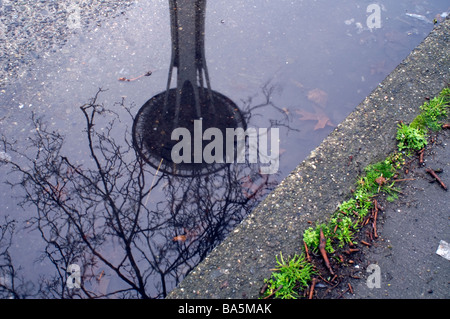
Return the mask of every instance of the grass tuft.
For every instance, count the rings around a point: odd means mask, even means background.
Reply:
[[[285,299],[297,299],[299,296],[299,291],[308,286],[312,276],[315,272],[311,263],[308,262],[303,254],[299,255],[295,255],[286,261],[285,260],[280,252],[280,258],[276,257],[277,267],[270,278],[265,280],[268,285],[266,292],[265,291],[266,296],[273,296],[274,298]]]

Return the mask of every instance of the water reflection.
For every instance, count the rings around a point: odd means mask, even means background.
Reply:
[[[168,155],[152,151],[151,146],[142,151],[133,145],[132,122],[145,140],[141,130],[154,127],[155,113],[149,112],[148,118],[132,107],[133,99],[140,107],[152,96],[169,101],[168,108],[174,115],[179,84],[169,90],[167,69],[179,72],[180,61],[173,58],[168,1],[140,1],[123,17],[108,20],[103,24],[69,39],[63,48],[43,53],[32,68],[0,90],[0,133],[7,136],[0,144],[0,175],[8,179],[13,188],[1,183],[0,240],[0,297],[68,297],[162,297],[245,216],[275,183],[261,173],[256,165],[244,164],[224,167],[215,173],[195,178],[182,178],[172,173],[192,174],[192,166],[172,170]],[[425,15],[430,19],[448,9],[448,1],[421,2],[399,1],[382,5],[382,28],[373,30],[366,29],[366,5],[347,0],[336,6],[330,1],[228,1],[208,1],[206,45],[209,69],[205,68],[204,53],[197,49],[203,38],[192,44],[189,65],[202,60],[203,72],[191,68],[183,78],[197,79],[200,113],[195,106],[195,91],[183,108],[180,94],[179,121],[186,121],[183,111],[191,110],[190,119],[208,115],[209,92],[215,92],[208,83],[206,73],[210,75],[213,86],[240,106],[243,122],[250,126],[269,127],[269,123],[284,129],[280,136],[280,147],[285,150],[281,158],[280,177],[286,176],[423,38],[434,26],[405,13]],[[66,289],[71,263],[82,265],[82,289]],[[131,83],[116,81],[122,77],[133,77],[151,69],[154,74]],[[99,94],[81,109],[77,108],[94,95],[99,85],[110,90]],[[288,137],[289,125],[301,129]],[[34,116],[31,122],[27,116],[32,111],[45,117]],[[172,129],[173,120],[166,119],[167,129]],[[233,103],[216,95],[226,106]],[[127,101],[116,104],[125,95]],[[18,196],[23,207],[17,207]]]
[[[140,155],[152,166],[173,175],[192,176],[211,173],[225,167],[225,164],[217,163],[206,164],[204,160],[197,164],[193,161],[175,164],[172,160],[171,152],[177,141],[172,140],[171,132],[178,127],[185,128],[189,131],[191,136],[195,136],[194,120],[202,120],[202,126],[201,137],[208,128],[219,129],[224,137],[226,128],[246,128],[246,124],[239,109],[234,102],[222,94],[212,90],[206,63],[204,40],[205,36],[205,18],[206,0],[188,1],[177,1],[169,0],[171,27],[172,53],[166,90],[149,99],[140,110],[134,122],[133,129],[133,141]],[[170,88],[174,66],[177,70],[176,88]]]
[[[25,193],[21,204],[24,209],[36,208],[36,215],[27,220],[28,228],[39,232],[45,244],[43,258],[50,260],[57,272],[56,276],[40,278],[35,290],[25,290],[31,284],[26,282],[10,288],[9,283],[17,282],[21,271],[15,271],[13,261],[7,258],[14,221],[8,220],[2,224],[1,248],[5,250],[2,257],[0,292],[4,298],[16,294],[63,298],[81,297],[86,298],[110,297],[119,298],[125,297],[138,298],[163,297],[202,259],[247,215],[257,201],[272,186],[269,177],[260,174],[257,165],[245,164],[227,166],[214,174],[189,178],[174,176],[156,171],[137,153],[126,134],[123,141],[114,138],[115,122],[119,119],[112,111],[97,103],[98,95],[80,109],[86,118],[85,142],[89,150],[90,161],[80,165],[63,152],[65,145],[64,136],[48,128],[44,119],[33,117],[36,134],[29,139],[28,152],[22,154],[12,142],[4,141],[4,152],[10,154],[12,158],[24,158],[18,162],[8,159],[1,161],[11,168],[9,183],[16,191]],[[80,264],[82,282],[81,289],[67,289],[66,282],[68,275],[66,271],[71,264]],[[103,119],[107,120],[106,126],[99,125]]]
[[[26,221],[26,229],[39,233],[43,241],[41,260],[47,260],[54,266],[55,274],[28,279],[15,264],[10,254],[12,240],[21,225],[9,216],[1,223],[0,246],[2,250],[0,266],[0,297],[7,298],[37,297],[60,298],[162,298],[238,224],[273,185],[272,179],[261,173],[257,164],[248,163],[215,167],[206,165],[175,167],[169,158],[170,134],[161,134],[179,124],[192,129],[193,119],[203,118],[209,127],[246,127],[255,111],[265,107],[276,107],[269,101],[274,88],[269,84],[263,87],[265,102],[255,105],[248,101],[242,111],[228,98],[207,86],[203,87],[200,74],[206,70],[202,42],[205,1],[195,1],[195,11],[184,16],[179,4],[192,5],[192,1],[171,1],[173,48],[167,90],[150,99],[134,116],[134,110],[123,101],[118,105],[129,114],[129,122],[133,124],[131,135],[128,129],[124,132],[117,128],[117,123],[126,121],[113,110],[119,106],[107,107],[99,102],[100,96],[108,93],[100,89],[90,102],[80,107],[85,120],[83,144],[78,147],[87,149],[86,160],[82,163],[65,152],[66,142],[63,135],[49,127],[44,117],[32,115],[33,133],[29,138],[27,148],[10,139],[3,138],[1,164],[10,168],[8,183],[16,192],[23,194],[21,204],[24,209],[34,208],[37,213]],[[177,89],[169,89],[172,67],[178,67]],[[183,43],[184,34],[178,30],[194,24],[197,29],[187,32],[188,40]],[[283,116],[273,123],[282,124],[287,119]],[[195,23],[183,20],[184,18],[195,19]],[[72,269],[79,269],[80,273],[73,273]]]

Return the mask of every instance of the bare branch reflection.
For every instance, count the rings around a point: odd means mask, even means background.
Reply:
[[[25,209],[35,208],[36,214],[25,223],[29,231],[38,232],[43,241],[43,253],[39,260],[49,260],[55,267],[54,275],[41,277],[32,285],[24,283],[13,266],[9,253],[16,223],[7,218],[2,225],[0,241],[1,255],[0,292],[2,297],[22,298],[33,296],[48,298],[163,298],[242,220],[275,184],[275,178],[260,174],[257,164],[233,164],[214,174],[188,178],[172,176],[157,171],[136,154],[126,129],[125,138],[119,139],[115,128],[120,116],[98,102],[103,91],[99,90],[90,102],[79,108],[85,118],[84,145],[78,145],[80,149],[87,148],[83,160],[67,154],[65,137],[49,128],[42,117],[32,116],[35,132],[28,140],[26,151],[21,151],[17,144],[4,142],[4,150],[12,157],[2,161],[11,167],[8,182],[19,193],[24,191],[20,205]],[[67,288],[68,267],[73,263],[81,266],[81,288]],[[123,101],[119,104],[134,121],[132,109]],[[252,107],[248,102],[243,113],[249,120]],[[270,106],[270,97],[265,96],[265,101],[257,107]]]

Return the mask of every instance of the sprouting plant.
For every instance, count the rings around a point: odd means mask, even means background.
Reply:
[[[285,261],[282,254],[280,252],[280,258],[276,257],[277,266],[270,278],[265,280],[268,285],[265,295],[272,295],[276,298],[287,299],[295,299],[299,297],[299,291],[303,288],[307,287],[311,279],[311,277],[315,272],[312,264],[308,262],[303,254],[297,256],[297,254]]]
[[[354,225],[352,219],[349,217],[345,216],[337,221],[337,226],[335,234],[334,234],[338,242],[338,247],[342,248],[346,243],[351,243],[353,238],[353,233]]]
[[[386,161],[388,161],[392,166],[394,170],[394,171],[400,169],[405,163],[406,162],[404,157],[402,153],[396,152],[393,153],[387,157]]]
[[[448,88],[444,88],[441,92],[440,95],[447,99],[447,103],[448,102],[450,101],[450,87],[446,87]]]
[[[326,239],[327,239],[325,248],[327,252],[331,253],[335,252],[334,251],[331,240],[331,231],[329,225],[323,224],[319,224],[314,228],[310,227],[306,229],[303,235],[303,240],[308,247],[316,251],[318,250],[320,239],[320,229],[322,229]]]
[[[352,198],[340,204],[339,208],[339,212],[340,211],[346,214],[353,214],[353,212],[357,210],[357,202],[355,198]]]
[[[448,113],[449,101],[450,99],[448,95],[441,93],[440,95],[423,104],[420,108],[422,112],[411,124],[410,126],[423,129],[430,129],[434,131],[437,131],[441,129],[441,125],[440,121],[448,117]]]
[[[313,227],[309,227],[309,228],[305,230],[303,236],[303,240],[307,246],[313,249],[315,249],[318,247],[319,243],[319,235]]]
[[[427,145],[427,141],[426,132],[424,129],[410,126],[400,123],[398,129],[396,137],[398,141],[398,147],[399,151],[408,150],[406,151],[413,150],[418,151],[422,149]]]

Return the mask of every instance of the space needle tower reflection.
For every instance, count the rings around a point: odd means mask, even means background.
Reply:
[[[173,147],[178,141],[170,139],[173,130],[180,127],[185,128],[193,135],[200,133],[195,131],[194,122],[202,121],[202,133],[209,128],[219,128],[225,136],[225,128],[246,128],[246,124],[238,107],[227,97],[211,88],[205,56],[205,20],[206,0],[169,0],[171,28],[171,59],[166,90],[154,96],[143,105],[136,116],[133,126],[133,143],[138,153],[147,163],[163,172],[173,175],[182,176],[195,176],[213,173],[223,168],[228,164],[218,162],[212,163],[189,161],[181,163],[175,163],[172,159],[171,152]],[[171,88],[174,70],[176,68],[176,88]],[[192,150],[191,157],[195,157]]]

